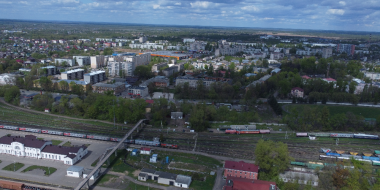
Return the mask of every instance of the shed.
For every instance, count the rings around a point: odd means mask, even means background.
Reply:
[[[49,108],[45,108],[45,112],[48,113],[50,112],[50,109]]]
[[[67,170],[67,176],[72,177],[81,178],[83,174],[84,168],[79,166],[70,166]]]
[[[191,181],[191,177],[189,176],[181,175],[177,175],[177,177],[175,181],[175,186],[185,188],[189,188]]]
[[[139,173],[138,178],[138,180],[142,181],[146,181],[148,176],[148,174],[144,173]]]
[[[137,156],[138,152],[138,149],[133,149],[131,155],[133,156]]]
[[[151,158],[150,159],[150,163],[157,163],[157,160],[158,154],[153,154]]]
[[[148,169],[144,168],[145,169],[142,169],[139,175],[139,180],[146,181],[147,179],[152,180],[158,180],[158,174],[154,174],[157,172],[156,171],[152,169]],[[141,176],[140,178],[140,174],[146,174],[146,178],[145,176],[144,178],[145,175],[141,175]]]

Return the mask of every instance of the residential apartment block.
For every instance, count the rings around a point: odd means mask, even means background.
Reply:
[[[161,63],[157,64],[154,64],[152,67],[152,72],[158,72],[162,69],[161,68],[168,66],[168,64],[166,63]]]
[[[327,47],[329,48],[323,48],[322,53],[322,58],[328,58],[332,56],[332,52],[333,52],[331,47]]]
[[[55,66],[45,66],[47,67],[42,67],[39,69],[46,69],[47,71],[47,73],[46,74],[50,76],[51,75],[56,75],[57,71]]]
[[[103,67],[106,65],[106,59],[104,55],[98,55],[96,56],[91,56],[90,59],[91,68],[95,69]]]
[[[148,96],[148,88],[146,87],[131,87],[129,88],[128,89],[128,94],[133,96],[137,96],[144,97]]]
[[[75,66],[75,60],[73,59],[55,59],[55,63],[62,65],[62,64],[66,64],[70,66]]]
[[[337,44],[337,52],[341,53],[345,52],[348,55],[354,55],[355,51],[355,45],[349,44]]]
[[[93,85],[93,92],[98,93],[103,93],[109,91],[113,91],[114,93],[112,94],[116,95],[119,95],[126,90],[125,83],[119,82],[117,82],[113,84],[98,83]]]
[[[99,82],[101,82],[105,80],[106,80],[106,78],[105,71],[96,71],[94,72],[88,73],[84,75],[84,81],[87,83],[91,84],[95,84]]]
[[[73,80],[77,79],[78,80],[83,79],[84,74],[84,70],[82,69],[74,69],[76,70],[72,70],[64,72],[61,73],[61,79],[68,80]]]
[[[78,66],[90,65],[91,64],[91,60],[90,56],[73,56],[73,58],[78,64]]]
[[[110,76],[118,76],[122,77],[129,76],[133,76],[133,73],[135,69],[135,64],[132,62],[109,62],[107,67]]]

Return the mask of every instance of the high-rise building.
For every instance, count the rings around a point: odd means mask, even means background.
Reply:
[[[332,56],[332,48],[330,47],[326,47],[328,48],[323,48],[322,53],[322,58],[328,58]]]
[[[338,44],[337,46],[337,50],[339,53],[343,53],[344,52],[348,54],[346,55],[354,55],[355,51],[355,45],[349,44]]]
[[[135,69],[135,65],[134,62],[109,62],[107,67],[109,72],[109,75],[112,76],[118,76],[122,77],[129,76],[133,76],[133,73]]]

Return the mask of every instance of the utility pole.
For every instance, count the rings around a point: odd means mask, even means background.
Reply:
[[[114,98],[113,100],[113,105],[114,119],[114,128],[116,128],[115,123],[115,109]]]

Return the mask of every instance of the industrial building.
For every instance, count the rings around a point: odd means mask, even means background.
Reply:
[[[90,56],[73,56],[73,59],[76,60],[77,64],[78,62],[78,66],[90,65],[91,63],[91,61]]]
[[[50,76],[51,75],[56,75],[57,71],[56,73],[56,67],[54,66],[45,66],[47,67],[43,67],[39,68],[42,69],[40,70],[47,69],[47,73],[46,74]]]
[[[95,84],[99,82],[101,82],[105,80],[106,80],[106,78],[105,71],[97,71],[93,72],[84,74],[84,81],[87,83],[91,84]]]
[[[74,69],[76,70],[72,70],[64,72],[61,73],[61,79],[68,80],[79,80],[84,78],[84,70],[82,69]]]

